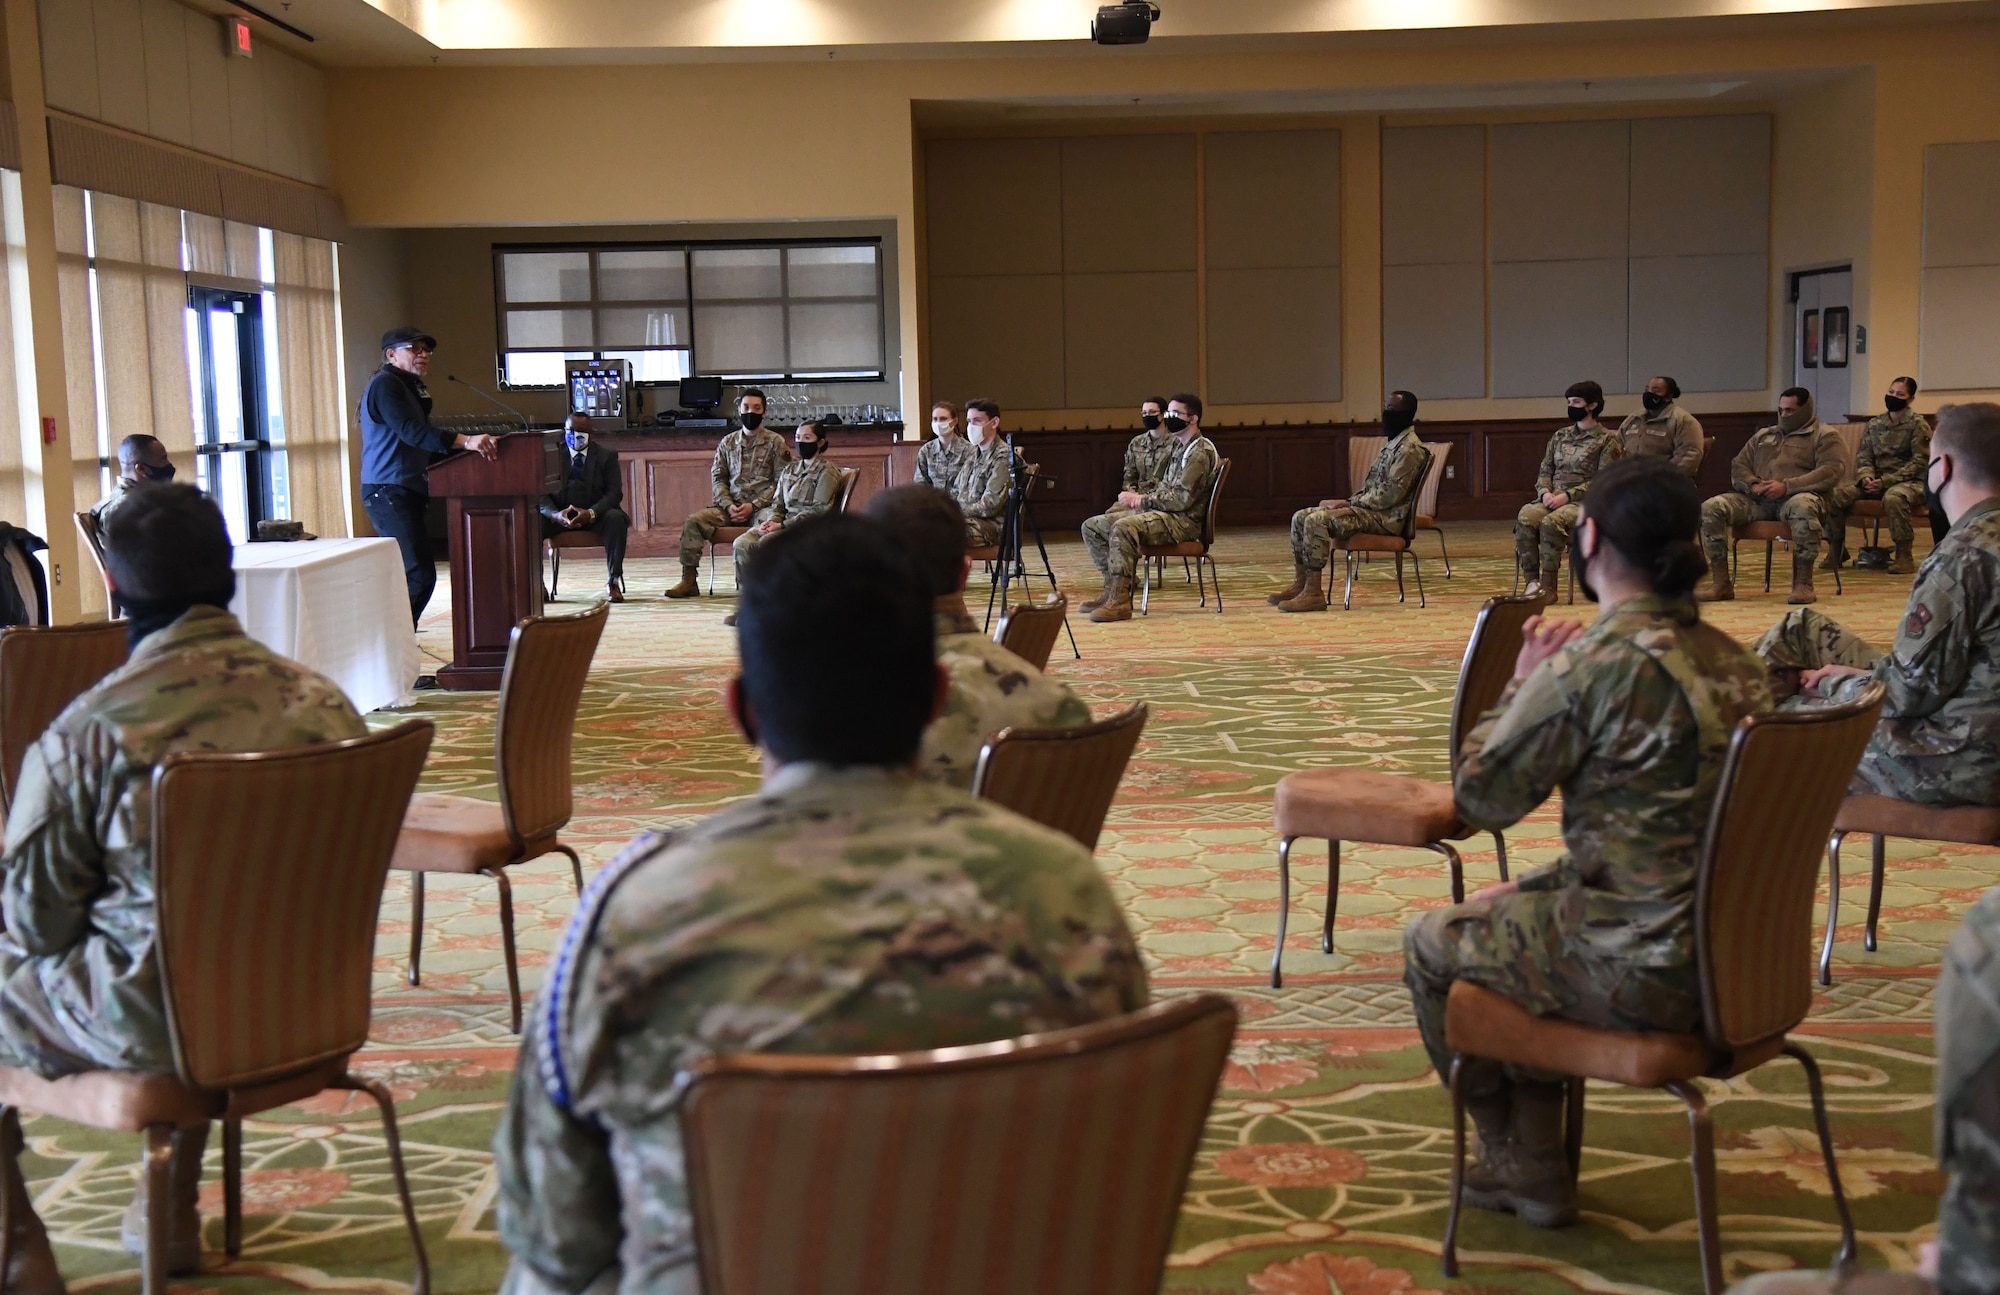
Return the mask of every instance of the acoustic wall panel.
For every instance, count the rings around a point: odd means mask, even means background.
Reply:
[[[1329,267],[1340,264],[1340,133],[1336,130],[1212,132],[1204,140],[1204,179],[1206,262],[1210,270],[1312,266]]]
[[[1382,195],[1383,263],[1388,266],[1481,263],[1485,260],[1485,129],[1484,125],[1389,128],[1382,131]]]
[[[1197,261],[1197,192],[1194,135],[1176,134],[1068,138],[1061,141],[1062,267],[1066,274],[1151,271],[1194,271]]]
[[[1220,404],[1333,402],[1341,399],[1339,267],[1334,266],[1269,269],[1209,269],[1207,297],[1208,349],[1208,400]]]
[[[1169,272],[1065,275],[1063,282],[1063,313],[1060,331],[1067,401],[1050,402],[1076,408],[1135,407],[1146,395],[1192,388],[1198,377],[1195,272]]]
[[[1620,120],[1495,125],[1490,132],[1490,205],[1492,228],[1492,257],[1495,262],[1581,260],[1626,256],[1628,249],[1628,183],[1631,123]]]
[[[1486,395],[1485,338],[1485,266],[1481,263],[1385,266],[1383,273],[1383,359],[1386,388],[1410,390],[1422,398],[1477,398]]]
[[[1559,399],[1567,385],[1586,378],[1598,381],[1608,393],[1627,392],[1627,267],[1624,257],[1585,260],[1496,263],[1491,268],[1491,324],[1492,394],[1496,397],[1548,397]]]
[[[1925,267],[2000,265],[2000,141],[1929,146],[1925,152],[1924,261]]]
[[[1766,388],[1769,279],[1767,258],[1762,250],[1743,255],[1635,257],[1629,261],[1629,367],[1625,391],[1640,391],[1655,374],[1671,374],[1685,391],[1752,391]]]
[[[938,396],[958,401],[986,395],[1007,408],[1059,408],[1064,405],[1063,284],[1060,275],[998,275],[994,276],[933,276],[930,282],[930,390]]]
[[[925,180],[930,274],[937,275],[1058,274],[1062,271],[1061,142],[1053,139],[954,139],[931,141],[927,148]]]
[[[1936,267],[1923,271],[1920,317],[1920,361],[1918,382],[1927,391],[1967,390],[2000,387],[2000,328],[1995,328],[1996,307],[2000,307],[2000,265]]]
[[[1683,255],[1708,256],[1765,253],[1769,235],[1771,140],[1771,117],[1760,115],[1643,119],[1631,122],[1630,209],[1630,252],[1633,257]]]

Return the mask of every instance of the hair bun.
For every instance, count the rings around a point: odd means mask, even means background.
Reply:
[[[1654,588],[1661,594],[1672,596],[1686,593],[1693,589],[1707,571],[1707,560],[1698,544],[1688,539],[1677,539],[1668,543],[1656,554],[1653,565]]]

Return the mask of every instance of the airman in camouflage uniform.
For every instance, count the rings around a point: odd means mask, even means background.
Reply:
[[[1099,595],[1081,605],[1095,622],[1130,620],[1133,582],[1142,545],[1178,544],[1199,539],[1221,458],[1212,442],[1199,433],[1197,409],[1183,429],[1169,439],[1171,450],[1157,484],[1146,490],[1128,492],[1123,499],[1137,498],[1137,506],[1122,515],[1102,514],[1085,520],[1081,532],[1092,562],[1105,580]]]
[[[926,729],[918,767],[924,777],[970,789],[984,743],[1005,728],[1066,728],[1091,723],[1091,709],[1067,685],[1043,672],[982,632],[958,595],[939,600],[936,624],[938,659],[950,675],[951,688],[944,712]]]
[[[950,492],[973,448],[954,419],[944,425],[948,430],[936,432],[931,440],[924,442],[918,450],[914,482]],[[934,420],[934,432],[939,424]]]
[[[754,529],[770,518],[770,509],[776,493],[779,474],[793,458],[792,448],[783,436],[762,425],[753,430],[740,428],[721,438],[712,460],[712,507],[692,514],[685,520],[680,545],[681,581],[666,591],[667,598],[693,597],[700,591],[697,584],[701,554],[721,527],[741,525]],[[746,505],[752,511],[742,520],[732,520],[730,510]]]
[[[780,529],[827,511],[838,502],[843,479],[840,468],[822,454],[811,459],[796,459],[786,464],[780,472],[763,522],[736,540],[732,546],[739,587],[745,561],[767,535],[761,527],[772,523]]]
[[[1855,497],[1880,499],[1895,548],[1887,569],[1894,574],[1909,574],[1916,571],[1912,549],[1914,541],[1913,510],[1924,503],[1924,482],[1931,435],[1930,424],[1920,415],[1908,409],[1875,416],[1866,426],[1856,453]],[[1843,514],[1854,500],[1848,498],[1842,510]]]
[[[1788,691],[1797,686],[1793,672],[1832,665],[1855,667],[1869,672],[1840,678],[1823,693],[1837,700],[1849,699],[1875,680],[1887,691],[1881,721],[1858,765],[1852,789],[1933,806],[2000,804],[2000,591],[2000,499],[1988,499],[1965,510],[1919,569],[1893,646],[1886,655],[1828,617],[1806,609],[1789,613],[1761,638],[1755,649]]]
[[[1519,878],[1518,891],[1425,914],[1405,930],[1406,976],[1423,1040],[1442,1078],[1453,1058],[1443,1036],[1446,1002],[1453,981],[1463,978],[1514,1000],[1533,1012],[1607,1028],[1685,1031],[1701,1017],[1692,908],[1702,841],[1732,731],[1740,719],[1771,705],[1761,664],[1725,633],[1700,622],[1693,598],[1643,594],[1606,608],[1590,628],[1508,689],[1467,738],[1453,783],[1458,810],[1467,823],[1483,830],[1504,829],[1539,807],[1560,786],[1566,854],[1549,868]],[[1561,1147],[1562,1088],[1540,1075],[1469,1062],[1464,1085],[1492,1174],[1513,1162],[1529,1183],[1541,1180],[1540,1206],[1516,1202],[1523,1220],[1552,1227],[1574,1216],[1574,1188]],[[1482,1182],[1467,1199],[1492,1209]]]
[[[1619,436],[1595,421],[1588,429],[1573,421],[1556,430],[1550,438],[1538,476],[1535,501],[1523,506],[1518,514],[1515,532],[1517,563],[1532,593],[1541,587],[1555,587],[1589,483],[1601,469],[1624,454]],[[1552,495],[1567,496],[1564,503],[1550,508],[1544,501]]]
[[[1731,463],[1733,493],[1712,497],[1703,504],[1701,534],[1713,584],[1699,595],[1704,601],[1734,599],[1729,557],[1731,529],[1755,521],[1784,521],[1790,527],[1793,556],[1793,586],[1788,601],[1797,605],[1815,601],[1812,569],[1828,527],[1838,520],[1825,496],[1842,485],[1844,446],[1838,433],[1816,420],[1811,396],[1794,387],[1779,398],[1780,422],[1755,433]]]
[[[1645,408],[1626,417],[1617,431],[1626,455],[1667,458],[1692,479],[1699,472],[1703,456],[1704,433],[1700,421],[1678,404],[1679,386],[1670,377],[1657,376],[1649,380],[1642,398]]]
[[[1362,533],[1401,535],[1431,460],[1431,451],[1424,445],[1413,425],[1389,438],[1371,466],[1360,490],[1347,501],[1324,501],[1319,507],[1299,510],[1291,518],[1291,548],[1294,559],[1294,585],[1266,598],[1272,604],[1287,612],[1324,610],[1327,602],[1322,582],[1334,541]]]
[[[1011,480],[1010,449],[997,432],[980,445],[970,447],[950,491],[965,517],[968,546],[979,547],[995,545],[1000,537]]]
[[[1174,452],[1178,447],[1177,438],[1163,427],[1166,403],[1150,397],[1141,405],[1141,416],[1146,428],[1128,442],[1121,471],[1121,491],[1144,495],[1159,483]],[[1115,501],[1103,514],[1114,518],[1135,511]]]

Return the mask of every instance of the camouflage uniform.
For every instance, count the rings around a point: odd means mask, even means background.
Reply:
[[[793,460],[780,471],[765,519],[786,526],[827,511],[837,503],[842,483],[841,469],[822,454],[810,460]],[[765,536],[753,529],[733,542],[732,548],[739,588],[744,563]]]
[[[986,635],[959,603],[949,612],[939,612],[936,622],[938,660],[950,674],[951,690],[944,712],[926,728],[918,768],[926,778],[970,788],[983,744],[1004,728],[1068,728],[1091,722],[1090,708],[1066,685],[1039,670]]]
[[[677,1109],[688,1068],[707,1053],[743,1051],[861,1054],[972,1044],[1111,1018],[1145,1005],[1144,969],[1119,906],[1086,849],[999,807],[902,771],[792,763],[769,775],[760,793],[683,830],[638,839],[595,880],[572,918],[524,1036],[507,1107],[495,1137],[499,1232],[514,1258],[505,1290],[691,1292],[699,1289]]]
[[[1727,569],[1731,529],[1757,520],[1786,522],[1790,527],[1795,567],[1816,560],[1827,526],[1839,521],[1826,496],[1842,487],[1843,445],[1838,433],[1814,419],[1790,434],[1777,425],[1760,429],[1731,462],[1733,492],[1708,499],[1701,508],[1701,539],[1710,562]],[[1780,480],[1788,491],[1783,499],[1769,500],[1750,494],[1753,481]]]
[[[956,431],[947,436],[934,438],[924,443],[918,450],[914,481],[949,493],[973,448],[964,435]]]
[[[1517,563],[1528,579],[1552,582],[1566,555],[1573,530],[1591,479],[1610,463],[1623,456],[1623,446],[1619,435],[1602,426],[1588,431],[1573,422],[1556,430],[1549,441],[1537,480],[1536,499],[1519,510],[1515,532]],[[1542,495],[1566,493],[1570,501],[1558,509],[1549,509],[1540,502]]]
[[[52,1077],[93,1068],[170,1072],[175,1068],[154,954],[155,900],[150,848],[152,777],[157,763],[171,752],[272,750],[361,736],[366,727],[336,685],[246,637],[234,617],[217,607],[198,606],[141,641],[126,664],[69,705],[27,753],[6,829],[7,850],[0,864],[0,909],[6,925],[0,940],[0,1062]]]
[[[1295,513],[1291,521],[1291,547],[1295,563],[1314,571],[1323,570],[1330,559],[1332,542],[1359,533],[1401,535],[1432,456],[1413,426],[1387,441],[1371,467],[1362,486],[1342,509],[1308,508]]]
[[[972,547],[988,546],[998,543],[1011,481],[1009,450],[1005,440],[995,434],[980,446],[970,446],[954,480],[951,493],[965,516],[968,545]]]
[[[1861,497],[1858,482],[1872,477],[1881,483],[1880,493],[1869,497],[1880,499],[1895,548],[1907,551],[1914,544],[1913,510],[1924,502],[1931,430],[1927,421],[1913,411],[1905,410],[1898,413],[1878,415],[1867,424],[1856,453],[1856,497]]]
[[[1698,474],[1702,462],[1704,434],[1700,422],[1673,400],[1656,412],[1638,411],[1628,416],[1620,426],[1617,433],[1626,456],[1647,456],[1669,458],[1673,464],[1692,478]]]
[[[1987,500],[1967,510],[1919,568],[1894,645],[1886,655],[1830,619],[1806,609],[1791,612],[1761,638],[1755,650],[1773,670],[1809,669],[1825,665],[1847,665],[1872,670],[1871,675],[1844,678],[1830,695],[1849,700],[1872,680],[1882,682],[1887,694],[1880,723],[1860,761],[1852,789],[1935,806],[2000,804],[2000,500]]]
[[[1144,494],[1140,509],[1119,515],[1108,513],[1089,518],[1082,525],[1083,539],[1092,562],[1104,577],[1131,579],[1138,567],[1141,546],[1182,543],[1199,539],[1220,459],[1214,444],[1197,432],[1184,446],[1175,438],[1157,484]]]
[[[1164,430],[1141,432],[1128,443],[1121,474],[1121,492],[1146,494],[1158,485],[1175,450],[1179,448],[1177,438]],[[1105,511],[1105,516],[1116,517],[1128,515],[1137,510],[1128,509],[1115,501]]]
[[[1537,808],[1561,786],[1565,855],[1550,868],[1522,877],[1518,893],[1437,910],[1418,918],[1405,930],[1406,975],[1424,1042],[1442,1077],[1451,1063],[1443,1032],[1446,1000],[1453,980],[1466,979],[1515,1000],[1531,1011],[1607,1028],[1688,1031],[1701,1020],[1692,907],[1702,841],[1730,737],[1739,719],[1771,705],[1761,664],[1725,633],[1701,623],[1693,599],[1645,595],[1608,607],[1588,630],[1521,682],[1513,682],[1467,738],[1453,786],[1460,815],[1480,830],[1504,829]],[[1491,1093],[1503,1087],[1496,1067],[1478,1067],[1468,1077],[1468,1093]]]
[[[89,511],[100,527],[106,525],[113,512],[129,498],[131,491],[141,483],[134,479],[119,477],[113,480],[109,493],[101,500],[92,506]]]
[[[741,524],[754,528],[768,518],[780,471],[794,458],[790,442],[766,426],[753,431],[739,429],[724,436],[715,451],[711,469],[713,506],[690,515],[684,522],[679,557],[684,568],[698,566],[703,550],[719,528]],[[753,506],[753,514],[745,523],[730,520],[725,509],[745,502]]]

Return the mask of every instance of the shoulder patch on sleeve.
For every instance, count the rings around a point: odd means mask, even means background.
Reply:
[[[1933,616],[1928,606],[1919,603],[1909,612],[1904,624],[1904,632],[1910,639],[1922,639],[1928,630],[1933,620]]]

